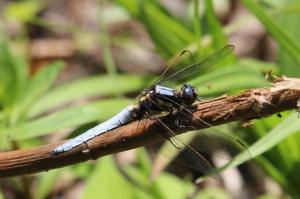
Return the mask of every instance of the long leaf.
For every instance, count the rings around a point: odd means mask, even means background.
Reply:
[[[267,151],[273,147],[277,144],[286,139],[287,137],[300,131],[300,126],[299,119],[297,115],[298,114],[291,114],[288,118],[281,122],[266,135],[260,139],[248,148],[248,149],[251,155],[251,157],[248,156],[248,151],[246,151],[237,156],[238,161],[234,161],[234,160],[228,164],[226,168],[230,168],[238,166],[238,165],[249,160],[249,158],[255,158],[256,157],[262,154]]]
[[[24,88],[27,84],[28,78],[28,69],[26,63],[24,59],[20,57],[16,58],[12,53],[9,48],[8,44],[4,42],[0,42],[0,102],[4,107],[8,107],[12,108],[15,103],[21,98]]]
[[[300,46],[299,42],[292,37],[289,32],[287,32],[283,26],[274,18],[270,17],[261,7],[257,2],[258,1],[248,0],[242,0],[242,2],[247,8],[249,10],[261,21],[267,30],[278,42],[281,46],[281,47],[285,49],[288,54],[295,60],[298,65],[300,65]]]
[[[112,156],[107,156],[98,161],[97,166],[94,171],[92,175],[88,178],[87,183],[82,199],[99,198],[113,198],[132,199],[134,195],[134,191],[133,186],[130,185],[117,169],[113,161],[112,160]]]
[[[58,61],[44,67],[29,81],[28,86],[26,89],[26,93],[24,93],[24,96],[21,102],[17,105],[18,111],[21,114],[26,115],[26,114],[28,110],[37,99],[37,98],[50,88],[54,83],[58,76],[64,68],[64,63],[60,61]]]
[[[153,185],[152,184],[152,189],[157,198],[172,199],[178,199],[187,198],[189,193],[191,193],[194,189],[195,188],[191,183],[178,178],[176,176],[168,174],[169,173],[162,173],[155,181]]]
[[[114,77],[103,75],[99,76],[95,76],[81,79],[70,82],[56,87],[48,92],[37,101],[32,108],[30,112],[30,117],[33,117],[44,112],[46,112],[54,108],[75,100],[93,97],[99,96],[103,96],[119,94],[123,94],[129,92],[138,91],[145,87],[147,83],[147,79],[143,76],[129,75],[119,75]]]
[[[255,62],[253,62],[246,60],[242,60],[235,64],[233,64],[227,67],[220,68],[209,73],[200,76],[191,81],[191,85],[192,84],[196,86],[200,97],[206,96],[210,96],[214,95],[219,94],[231,93],[237,90],[265,86],[270,85],[264,78],[260,70],[260,65]]]
[[[69,108],[35,120],[23,124],[13,128],[5,129],[0,130],[6,135],[11,135],[12,139],[19,140],[31,138],[48,134],[63,129],[77,126],[91,122],[96,121],[102,120],[106,119],[130,103],[130,101],[125,99],[120,99],[116,100],[105,100],[84,105],[76,107]],[[1,139],[7,139],[2,137]]]
[[[222,47],[226,45],[227,43],[227,39],[224,33],[221,25],[214,11],[213,5],[213,1],[211,0],[205,0],[205,12],[207,19],[207,20],[211,35],[212,35],[214,47],[217,49]]]
[[[193,33],[189,31],[187,27],[180,23],[169,15],[162,11],[162,9],[155,4],[147,1],[143,1],[140,6],[141,13],[140,18],[145,25],[152,39],[155,43],[158,49],[164,56],[169,57],[175,54],[193,41],[195,37]]]
[[[56,170],[49,171],[46,173],[42,173],[44,174],[39,175],[35,186],[31,186],[34,188],[33,193],[35,194],[35,198],[38,199],[43,199],[47,197],[49,195],[52,188],[58,180],[64,170],[65,169],[60,169],[59,171],[58,169]]]

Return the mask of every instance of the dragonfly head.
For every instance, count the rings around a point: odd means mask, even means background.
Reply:
[[[181,92],[182,102],[186,105],[192,105],[196,99],[197,97],[197,92],[196,90],[192,85],[188,84],[184,84],[181,88]]]

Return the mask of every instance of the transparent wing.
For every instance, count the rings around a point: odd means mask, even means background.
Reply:
[[[182,161],[184,162],[183,163],[188,165],[192,165],[193,168],[202,172],[205,173],[212,171],[212,165],[203,157],[201,153],[189,145],[185,143],[178,137],[176,137],[177,134],[170,129],[160,118],[156,118],[158,122],[162,125],[162,127],[166,129],[166,131],[164,131],[168,134],[162,134],[164,133],[160,132],[162,136],[169,140],[169,141],[174,148],[178,150],[182,150],[186,157],[186,159]],[[146,107],[148,112],[150,116],[153,114],[151,110]]]
[[[162,136],[166,137],[170,142],[166,143],[161,151],[161,153],[168,157],[173,158],[175,153],[177,156],[175,160],[180,163],[193,169],[199,171],[204,174],[217,174],[215,169],[210,161],[208,161],[207,157],[214,157],[222,159],[222,163],[224,167],[226,163],[242,151],[247,150],[246,145],[243,141],[231,135],[218,130],[214,127],[199,131],[187,133],[181,134],[183,135],[178,135],[174,132],[159,118],[157,118],[161,125],[167,130],[165,136],[161,131]],[[184,116],[189,118],[194,117],[190,111],[183,107],[183,112]],[[198,119],[200,126],[207,125],[211,126],[200,118]],[[151,114],[151,110],[147,110]]]
[[[179,117],[177,121],[177,125],[179,126],[186,127],[186,120],[188,121],[192,119],[192,118],[197,120],[199,124],[199,126],[208,126],[209,128],[200,131],[202,136],[206,135],[207,138],[212,137],[212,139],[206,139],[208,144],[203,146],[201,150],[199,145],[199,147],[196,147],[201,151],[205,151],[211,154],[215,154],[217,150],[214,150],[214,144],[210,144],[210,140],[216,139],[222,141],[225,145],[222,145],[223,151],[228,154],[233,155],[235,156],[234,151],[236,152],[239,148],[238,152],[240,152],[243,150],[247,150],[247,145],[240,139],[229,134],[223,132],[210,124],[199,117],[194,117],[192,111],[178,103],[168,98],[163,98],[166,100],[180,107]],[[250,152],[249,155],[250,157]]]
[[[190,146],[197,151],[202,154],[203,157],[210,157],[221,158],[223,164],[226,163],[243,151],[247,149],[237,141],[238,139],[231,135],[219,132],[217,133],[208,129],[207,130],[193,131],[182,134],[175,137],[182,142]],[[161,151],[164,155],[168,156],[176,154],[173,152],[179,149],[173,147],[171,143],[165,143]],[[183,156],[178,158],[183,160],[187,157]],[[180,156],[182,152],[178,151],[177,153]],[[194,168],[198,170],[200,169]]]
[[[160,82],[161,82],[172,74],[173,74],[175,69],[179,66],[184,65],[184,64],[189,57],[189,54],[193,62],[193,57],[191,52],[188,50],[184,50],[177,55],[169,61],[166,68],[163,72],[158,78],[150,87],[150,88],[159,83]]]
[[[187,78],[188,76],[192,76],[202,71],[206,70],[223,59],[234,51],[234,46],[232,45],[227,45],[213,54],[206,58],[204,60],[194,64],[188,66],[176,72],[166,75],[164,75],[155,83],[161,85],[166,85],[169,81],[177,82]]]
[[[169,142],[168,143],[167,141],[168,145],[165,145],[165,149],[166,150],[161,153],[167,156],[165,157],[171,157],[167,154],[172,153],[172,151],[174,150],[178,150],[178,159],[177,157],[178,162],[186,166],[201,172],[201,173],[206,174],[210,173],[214,170],[212,165],[199,150],[181,140],[180,136],[177,136],[175,132],[174,132],[163,122],[158,118],[157,119],[159,122],[167,131],[164,131],[169,135],[166,135],[161,132],[161,136],[168,137]]]

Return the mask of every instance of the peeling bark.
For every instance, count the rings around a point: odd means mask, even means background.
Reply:
[[[51,156],[51,151],[62,142],[55,143],[31,149],[21,150],[6,152],[0,154],[0,177],[7,177],[19,175],[24,175],[44,171],[98,158],[107,155],[142,146],[153,144],[164,140],[165,139],[159,132],[163,132],[166,130],[158,124],[155,120],[143,120],[128,124],[113,130],[95,138],[75,148],[68,152],[55,156]],[[193,119],[185,121],[198,129],[210,127],[209,125],[199,124],[199,118],[214,126],[235,121],[243,121],[246,125],[250,121],[288,110],[295,109],[300,110],[300,79],[288,78],[278,78],[273,81],[273,86],[269,88],[263,88],[251,89],[235,96],[222,96],[218,98],[195,104],[196,111],[193,112]],[[179,128],[175,125],[175,121],[178,120],[178,113],[162,119],[176,133],[184,133],[192,128]]]

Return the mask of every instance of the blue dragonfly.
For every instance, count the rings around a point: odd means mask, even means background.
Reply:
[[[213,168],[211,164],[205,157],[203,153],[211,154],[220,151],[231,154],[236,154],[246,147],[241,140],[217,130],[211,125],[199,118],[197,118],[200,124],[211,127],[203,132],[203,140],[202,144],[192,145],[185,142],[162,121],[163,117],[176,112],[179,112],[186,116],[193,117],[191,108],[195,101],[199,100],[196,88],[189,84],[185,83],[178,90],[170,87],[171,82],[179,82],[207,69],[226,57],[234,51],[234,46],[228,45],[209,56],[202,61],[188,66],[174,72],[171,70],[171,66],[167,67],[160,77],[148,88],[141,92],[136,103],[128,106],[108,120],[92,128],[72,139],[53,149],[52,154],[56,156],[71,150],[76,147],[102,134],[126,124],[137,120],[148,119],[154,119],[165,128],[168,135],[164,135],[176,149],[180,150],[181,158],[185,165],[204,173],[209,171]],[[178,129],[180,126],[179,121]]]

